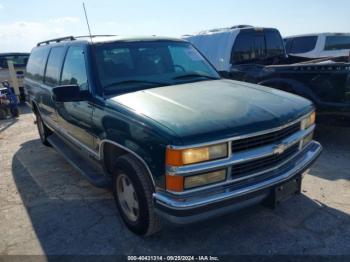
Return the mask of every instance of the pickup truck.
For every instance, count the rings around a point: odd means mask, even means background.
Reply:
[[[77,37],[72,36],[39,43],[32,51],[29,59],[25,81],[28,103],[32,107],[42,143],[53,147],[95,185],[111,188],[121,217],[130,230],[141,235],[150,235],[160,230],[161,220],[182,225],[225,214],[245,207],[263,202],[273,206],[287,197],[300,192],[303,175],[321,152],[322,146],[312,138],[315,126],[314,107],[310,101],[298,96],[266,87],[219,78],[218,72],[210,64],[190,43],[179,39],[156,37],[125,37],[105,36]]]
[[[328,58],[313,60],[286,54],[284,43],[278,30],[273,28],[261,28],[249,26],[236,26],[231,28],[227,28],[205,31],[195,35],[188,35],[183,38],[189,41],[205,55],[209,60],[224,77],[271,87],[293,93],[309,99],[315,104],[318,113],[323,119],[338,118],[344,123],[350,120],[350,68],[349,57]],[[347,121],[343,121],[345,117]]]

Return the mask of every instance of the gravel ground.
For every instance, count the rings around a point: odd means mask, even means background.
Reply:
[[[32,116],[27,108],[22,108],[23,114],[16,120],[0,120],[0,255],[12,254],[21,255],[30,254],[34,255],[105,254],[111,255],[122,254],[156,255],[161,254],[213,254],[217,255],[234,254],[294,254],[331,254],[350,255],[350,128],[340,127],[318,126],[317,139],[324,145],[324,152],[305,177],[303,185],[303,194],[290,199],[274,210],[258,206],[214,220],[204,222],[194,226],[182,228],[165,227],[158,235],[148,238],[141,238],[130,233],[123,225],[119,217],[111,194],[106,190],[93,187],[53,150],[41,144]]]

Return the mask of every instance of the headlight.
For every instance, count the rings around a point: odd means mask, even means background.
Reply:
[[[223,144],[212,145],[203,147],[184,149],[175,149],[167,148],[166,155],[166,164],[172,166],[180,166],[197,163],[213,160],[224,158],[228,156],[228,143],[221,143]]]
[[[181,192],[185,190],[183,189],[190,189],[202,186],[209,185],[225,181],[226,179],[226,169],[222,169],[217,171],[206,173],[190,176],[187,177],[167,174],[166,177],[166,189],[172,191],[177,192]]]
[[[312,126],[315,122],[316,118],[316,114],[317,113],[313,112],[307,117],[305,118],[301,121],[301,129],[303,130],[307,129]]]

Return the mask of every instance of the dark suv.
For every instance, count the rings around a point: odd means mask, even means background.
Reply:
[[[36,116],[40,138],[45,145],[51,145],[95,185],[111,187],[121,216],[126,224],[133,232],[143,235],[152,234],[160,228],[161,218],[177,224],[185,224],[220,215],[247,206],[262,202],[274,204],[290,195],[300,192],[302,175],[321,152],[320,144],[312,140],[315,117],[314,108],[311,102],[298,96],[261,86],[229,80],[222,80],[216,71],[189,42],[177,39],[152,37],[147,38],[95,37],[90,38],[70,37],[41,42],[33,49],[28,63],[25,84],[28,94],[28,101]]]

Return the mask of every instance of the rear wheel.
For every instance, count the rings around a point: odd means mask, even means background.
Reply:
[[[155,214],[152,200],[153,186],[144,167],[130,155],[126,155],[119,157],[115,164],[115,168],[113,170],[113,191],[117,207],[126,226],[133,232],[137,234],[146,236],[151,235],[159,231],[161,227],[159,217]]]
[[[52,131],[51,130],[47,128],[42,119],[39,112],[37,112],[36,115],[36,121],[39,134],[41,141],[44,145],[49,146],[50,146],[50,144],[47,139],[52,133]]]

